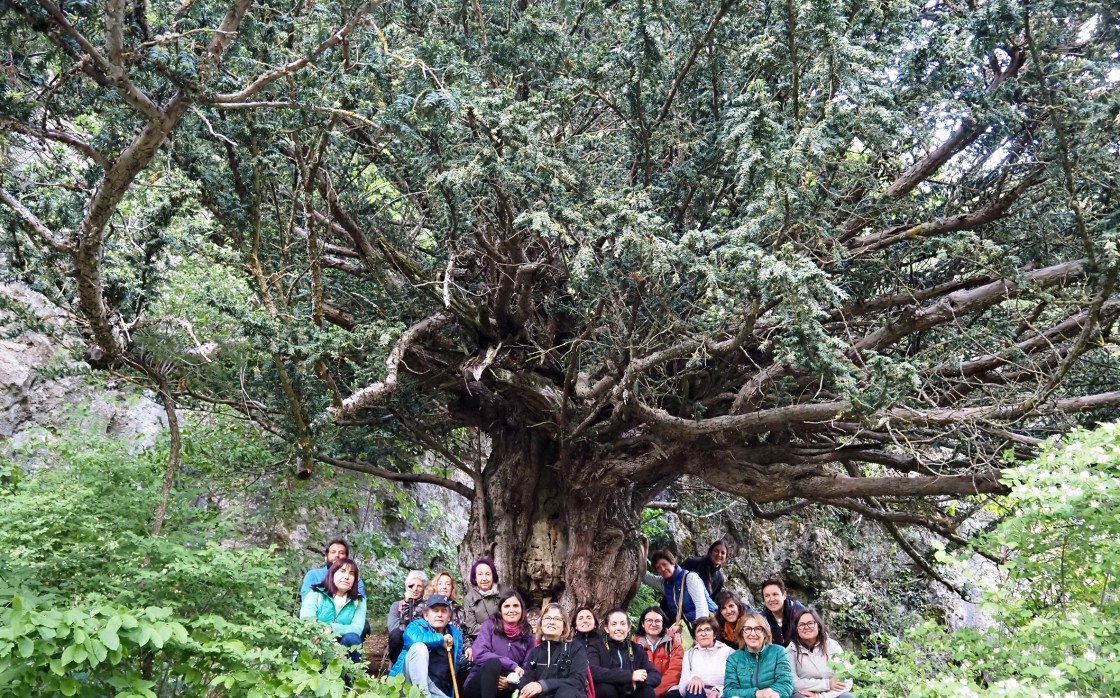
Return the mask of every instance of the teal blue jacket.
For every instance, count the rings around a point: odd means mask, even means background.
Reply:
[[[792,698],[794,691],[794,680],[786,649],[772,644],[764,646],[758,654],[743,649],[733,652],[727,660],[723,698],[754,698],[756,691],[763,688],[770,688],[777,692],[780,698]]]
[[[359,597],[358,601],[350,600],[336,613],[334,602],[323,587],[314,587],[304,599],[299,614],[300,619],[314,619],[321,622],[330,624],[334,633],[341,636],[352,633],[360,635],[364,627],[366,616],[366,601],[364,597]]]

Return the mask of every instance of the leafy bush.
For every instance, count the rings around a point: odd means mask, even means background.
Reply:
[[[991,627],[981,630],[966,628],[953,631],[930,621],[911,630],[904,638],[883,638],[888,648],[883,655],[867,660],[846,662],[841,670],[855,679],[860,696],[1120,696],[1120,601],[1115,578],[1120,566],[1120,443],[1120,424],[1106,424],[1094,431],[1075,431],[1061,444],[1050,444],[1035,461],[1006,471],[1005,479],[1013,491],[1002,503],[1009,513],[982,542],[988,549],[1004,551],[1007,559],[995,575],[975,575],[971,582],[982,591],[981,609],[992,619]],[[964,559],[941,555],[941,560],[969,572]]]
[[[72,431],[56,437],[48,435],[32,449],[37,460],[53,464],[32,474],[20,474],[12,457],[0,459],[6,483],[0,495],[0,597],[0,695],[35,696],[275,696],[340,696],[349,691],[343,677],[352,680],[354,694],[399,696],[399,681],[372,682],[330,642],[318,642],[320,631],[314,624],[296,620],[291,560],[274,549],[235,546],[237,524],[219,510],[199,505],[202,493],[188,486],[193,479],[185,475],[174,490],[162,536],[151,538],[149,528],[159,495],[164,455],[157,449],[130,454],[126,444]]]

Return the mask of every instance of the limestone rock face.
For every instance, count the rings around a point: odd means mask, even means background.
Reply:
[[[65,312],[52,304],[45,296],[21,284],[0,284],[0,442],[9,441],[11,446],[19,447],[32,438],[44,438],[44,432],[37,427],[57,428],[76,416],[82,420],[81,428],[132,440],[134,449],[152,445],[166,423],[162,407],[143,394],[128,386],[120,386],[93,376],[86,365],[76,357],[83,345],[74,328],[68,325]]]

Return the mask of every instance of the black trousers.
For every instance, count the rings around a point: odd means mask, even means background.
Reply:
[[[636,690],[630,692],[630,684],[621,685],[615,684],[600,683],[596,682],[594,686],[596,698],[656,698],[655,692],[653,688],[643,683],[638,686]]]
[[[552,693],[548,694],[549,698],[587,698],[586,693],[570,686],[565,686],[560,687]]]
[[[463,688],[461,693],[464,698],[509,698],[517,686],[507,684],[507,689],[500,691],[497,686],[499,678],[507,674],[502,667],[500,660],[493,658],[481,664],[472,678]]]
[[[389,632],[388,643],[389,664],[391,666],[395,664],[404,647],[403,632],[399,627]]]

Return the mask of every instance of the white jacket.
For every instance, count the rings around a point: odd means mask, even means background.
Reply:
[[[724,684],[727,659],[733,652],[732,648],[720,642],[716,642],[712,648],[702,648],[695,645],[685,653],[682,662],[682,669],[681,678],[677,687],[682,697],[686,692],[686,687],[694,676],[698,676],[703,681],[705,689],[716,688],[722,696]]]
[[[792,642],[786,647],[794,677],[794,691],[809,691],[816,692],[819,698],[836,698],[842,691],[830,691],[830,680],[836,673],[828,666],[828,662],[844,652],[839,643],[830,638],[828,642],[828,658],[827,660],[819,647],[810,652]],[[845,691],[852,691],[853,681],[847,679],[844,683]]]

